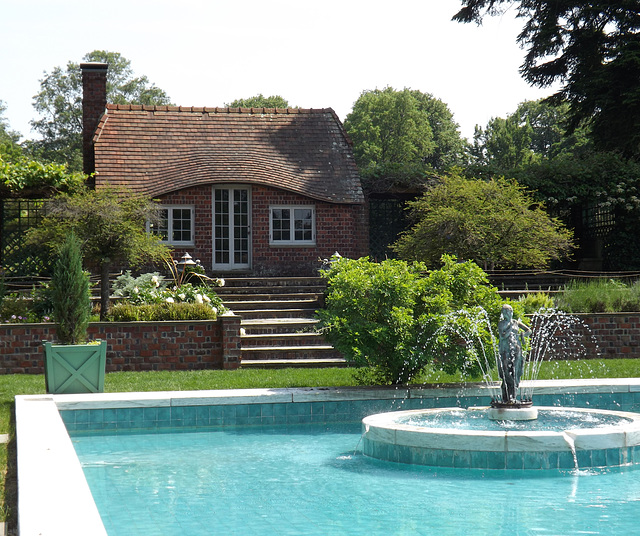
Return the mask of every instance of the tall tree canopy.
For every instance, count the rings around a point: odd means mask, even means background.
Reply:
[[[56,67],[40,81],[41,90],[34,98],[33,106],[42,118],[30,122],[32,126],[41,135],[42,139],[30,142],[27,146],[32,155],[38,159],[67,164],[72,171],[82,170],[82,74],[78,63],[69,61],[65,68]],[[130,104],[163,105],[170,104],[170,100],[166,93],[150,82],[146,76],[135,76],[131,67],[131,62],[118,53],[96,50],[83,56],[83,62],[101,62],[109,64],[107,76],[107,101],[116,104]]]
[[[225,104],[226,107],[239,108],[289,108],[291,107],[286,99],[278,95],[274,95],[266,97],[261,94],[252,97],[237,99],[231,102]]]
[[[527,50],[521,70],[523,77],[531,84],[544,87],[556,82],[564,84],[551,100],[557,103],[565,101],[570,104],[569,125],[572,130],[584,121],[590,126],[592,137],[598,148],[605,150],[619,150],[628,156],[640,156],[640,0],[602,0],[591,2],[580,0],[461,0],[463,7],[454,17],[455,21],[480,23],[485,16],[500,14],[515,5],[518,16],[526,21],[517,41]]]
[[[399,164],[408,165],[431,165],[438,170],[459,162],[464,152],[465,144],[460,135],[452,114],[444,103],[431,95],[410,89],[396,90],[391,87],[387,87],[381,90],[377,89],[363,92],[354,104],[352,112],[345,119],[345,128],[353,142],[356,161],[362,170],[369,167]]]
[[[471,151],[472,163],[486,166],[489,172],[495,174],[511,174],[514,169],[567,153],[583,152],[588,145],[584,128],[576,129],[571,136],[565,131],[569,109],[568,104],[555,105],[543,100],[525,101],[519,105],[515,112],[504,118],[492,118],[484,128],[476,126],[473,145]]]
[[[473,260],[485,269],[506,268],[546,268],[551,261],[565,258],[573,247],[571,232],[558,220],[549,216],[542,205],[535,202],[531,194],[515,182],[500,178],[487,181],[475,179],[468,179],[452,174],[442,178],[439,184],[429,190],[420,198],[410,203],[412,226],[393,247],[403,259],[422,261],[431,266],[436,265],[443,254],[453,255],[463,260]]]

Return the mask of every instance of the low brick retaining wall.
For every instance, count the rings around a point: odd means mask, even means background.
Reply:
[[[107,372],[121,371],[236,369],[240,364],[240,316],[221,316],[217,320],[172,322],[105,322],[91,323],[89,327],[89,338],[107,340]],[[0,328],[0,374],[44,374],[44,354],[42,341],[55,339],[55,326],[51,324],[2,324]]]
[[[598,351],[601,358],[640,358],[640,312],[636,313],[613,313],[591,314],[579,314],[575,315],[584,321],[589,330],[585,330],[585,339],[589,357],[597,357]]]
[[[107,371],[234,369],[241,365],[240,316],[224,316],[215,321],[107,323],[92,323],[89,328],[90,338],[99,338],[107,340]],[[605,314],[576,314],[586,325],[584,341],[587,348],[587,357],[618,358],[640,358],[640,313],[609,313]],[[42,340],[55,340],[55,326],[51,324],[0,324],[0,374],[24,373],[29,374],[42,374],[44,370]]]

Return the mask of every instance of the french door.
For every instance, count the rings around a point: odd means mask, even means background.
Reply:
[[[246,187],[225,186],[223,187],[213,186],[213,270],[236,270],[250,268],[251,258],[251,238],[250,189]]]

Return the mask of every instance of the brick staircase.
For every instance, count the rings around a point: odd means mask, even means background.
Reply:
[[[227,307],[242,318],[241,352],[243,368],[253,367],[260,368],[296,367],[345,366],[344,358],[316,331],[315,311],[322,306],[324,287],[323,279],[307,277],[295,278],[290,277],[272,278],[225,278],[225,286],[218,289],[218,293]]]

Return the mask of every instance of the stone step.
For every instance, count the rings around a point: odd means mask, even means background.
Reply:
[[[225,279],[225,286],[218,289],[218,293],[225,305],[241,318],[241,350],[242,366],[251,367],[257,366],[279,368],[289,366],[345,366],[344,358],[314,330],[316,325],[315,311],[322,307],[326,285],[322,278],[244,278],[232,277]]]
[[[251,292],[251,289],[238,289],[238,292],[218,293],[219,297],[225,302],[260,301],[309,301],[318,302],[324,297],[322,292],[315,293],[313,292],[298,292],[294,293],[286,292],[270,292],[257,293]]]
[[[326,347],[327,343],[321,335],[317,333],[311,332],[307,333],[256,334],[246,334],[241,336],[241,340],[242,348],[265,347],[272,347],[276,346],[285,347],[298,347],[309,346]]]
[[[241,309],[232,308],[233,312],[238,315],[244,320],[263,319],[278,319],[291,318],[306,319],[313,318],[316,308],[300,308],[278,309],[243,310]]]
[[[315,327],[318,321],[313,318],[260,318],[256,319],[242,319],[241,326],[248,335],[257,334],[277,334],[288,333],[311,332],[315,332]]]
[[[242,363],[246,360],[292,360],[303,359],[307,360],[312,359],[341,359],[342,355],[330,345],[314,345],[310,346],[297,346],[293,347],[281,346],[269,346],[243,347],[241,351]]]
[[[326,288],[325,279],[313,277],[254,277],[246,278],[230,277],[228,278],[224,277],[225,282],[224,287],[220,287],[220,290],[239,287],[248,288],[252,288],[267,287],[272,289],[296,287],[311,287]]]
[[[279,359],[257,360],[242,360],[241,368],[300,368],[307,367],[312,368],[335,367],[345,367],[349,366],[345,360],[340,358],[322,358],[318,359]]]
[[[270,300],[243,300],[227,302],[223,300],[223,303],[237,314],[241,314],[242,311],[274,310],[283,309],[294,309],[303,308],[315,310],[319,305],[317,300],[312,299],[298,300],[272,299]]]

